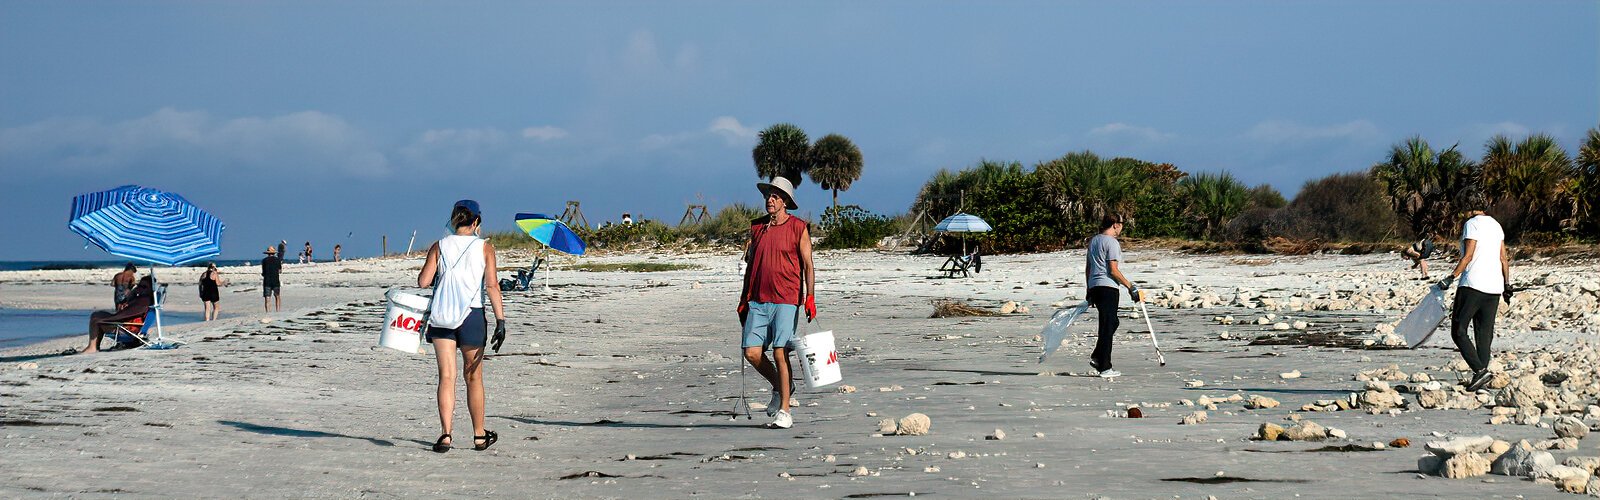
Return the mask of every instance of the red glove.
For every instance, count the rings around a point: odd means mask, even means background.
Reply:
[[[817,308],[815,303],[814,296],[807,296],[805,307],[808,318],[808,322],[813,320],[817,315]]]

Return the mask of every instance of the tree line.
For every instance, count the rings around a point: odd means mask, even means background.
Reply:
[[[1177,238],[1229,243],[1249,249],[1271,239],[1319,242],[1377,242],[1406,240],[1425,235],[1442,240],[1455,239],[1464,209],[1476,198],[1502,223],[1511,242],[1537,245],[1595,241],[1600,235],[1600,128],[1589,130],[1576,155],[1570,155],[1549,135],[1536,134],[1517,140],[1503,135],[1489,139],[1480,158],[1469,158],[1456,145],[1439,151],[1418,136],[1393,145],[1385,158],[1367,169],[1330,175],[1306,183],[1291,201],[1269,185],[1247,186],[1229,172],[1186,172],[1172,165],[1131,158],[1103,158],[1090,151],[1075,152],[1027,167],[1016,161],[981,160],[967,169],[939,171],[923,185],[909,212],[939,218],[962,211],[983,217],[995,230],[984,237],[991,252],[1048,250],[1076,246],[1093,234],[1101,217],[1113,213],[1128,217],[1127,235],[1140,238]]]

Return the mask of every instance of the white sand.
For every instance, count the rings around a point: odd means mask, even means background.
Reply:
[[[1311,421],[1346,430],[1355,444],[1409,437],[1418,447],[1365,453],[1300,453],[1324,444],[1248,441],[1261,422],[1282,422],[1302,404],[1341,397],[1361,387],[1353,372],[1394,363],[1411,373],[1457,360],[1444,331],[1419,350],[1357,350],[1323,347],[1246,345],[1269,327],[1213,324],[1216,314],[1253,319],[1258,312],[1234,308],[1151,310],[1169,365],[1157,367],[1141,321],[1125,318],[1114,357],[1123,377],[1114,381],[1065,375],[1086,372],[1093,314],[1073,329],[1076,342],[1039,366],[1035,337],[1057,299],[1082,297],[1082,252],[985,257],[985,272],[970,279],[933,279],[941,258],[843,251],[818,254],[820,325],[838,335],[846,381],[860,392],[801,391],[793,430],[762,430],[766,418],[728,420],[740,386],[734,299],[738,289],[734,255],[635,254],[584,259],[589,262],[689,262],[703,269],[657,273],[555,272],[550,289],[507,294],[512,336],[487,366],[489,425],[502,439],[489,452],[472,452],[464,396],[457,409],[456,449],[442,456],[427,450],[437,435],[432,358],[376,348],[384,287],[414,283],[418,260],[373,260],[285,267],[284,312],[262,315],[258,276],[253,268],[223,269],[234,284],[223,289],[224,320],[170,329],[189,345],[170,351],[121,351],[85,356],[54,355],[85,342],[76,337],[0,352],[0,498],[79,497],[730,497],[835,498],[876,493],[1008,498],[1224,498],[1567,497],[1552,486],[1504,476],[1458,480],[1417,477],[1416,460],[1431,432],[1536,440],[1551,437],[1548,428],[1486,425],[1490,410],[1420,410],[1384,417],[1353,411],[1302,414]],[[1399,277],[1404,263],[1394,256],[1251,257],[1262,265],[1239,266],[1228,256],[1199,257],[1132,249],[1124,269],[1135,281],[1262,289],[1322,288],[1331,277],[1356,272]],[[104,308],[107,271],[0,272],[0,307]],[[1203,425],[1178,425],[1181,399],[1235,394],[1271,396],[1284,405],[1260,411],[1224,403]],[[988,318],[929,319],[930,300],[947,296],[990,307],[1011,299],[1031,307],[1030,313]],[[1362,335],[1401,312],[1283,313],[1334,330]],[[879,418],[929,414],[933,433],[917,437],[875,437]],[[1593,330],[1510,335],[1496,349],[1595,337]],[[189,270],[173,271],[172,310],[200,311]],[[1518,272],[1595,273],[1591,265],[1519,265]],[[1144,406],[1145,419],[1106,418],[1130,403]],[[1217,477],[1281,482],[1190,483],[1170,479]],[[1597,453],[1593,436],[1577,451],[1556,452],[1558,457]],[[751,373],[752,401],[767,401],[762,382]],[[591,471],[620,477],[560,478]],[[1224,328],[1247,340],[1216,340]],[[1186,388],[1183,380],[1203,380],[1203,388]],[[997,428],[1007,439],[984,440]]]

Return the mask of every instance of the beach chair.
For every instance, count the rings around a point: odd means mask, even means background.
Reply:
[[[526,270],[518,270],[513,278],[505,278],[500,280],[499,286],[502,291],[527,291],[538,269],[542,265],[545,259],[536,257],[535,261]]]
[[[113,340],[113,348],[134,348],[148,346],[151,342],[144,328],[146,324],[154,325],[156,310],[150,309],[144,316],[131,319],[123,322],[115,323],[116,329],[101,337],[102,345],[107,336]]]
[[[133,318],[124,322],[114,323],[116,330],[109,332],[100,339],[103,344],[105,337],[113,338],[115,348],[133,348],[149,346],[152,342],[145,327],[149,325],[154,326],[159,307],[151,307],[144,316]],[[160,284],[157,289],[157,304],[164,302],[167,289],[167,284]]]
[[[939,270],[945,273],[947,278],[954,278],[958,273],[963,277],[967,277],[971,273],[976,273],[981,272],[982,263],[980,251],[975,247],[971,252],[965,255],[955,255],[948,258]]]

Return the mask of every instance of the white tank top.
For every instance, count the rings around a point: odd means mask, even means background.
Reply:
[[[469,308],[483,308],[482,295],[486,263],[483,254],[483,241],[475,236],[450,235],[438,241],[440,262],[435,278],[438,282],[432,302],[429,325],[444,328],[458,328]]]

